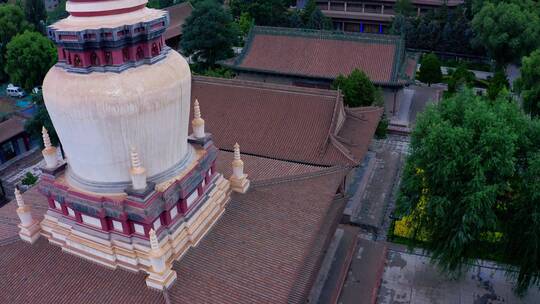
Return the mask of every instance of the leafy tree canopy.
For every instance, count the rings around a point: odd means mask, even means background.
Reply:
[[[460,64],[458,68],[449,75],[448,86],[448,90],[450,93],[454,93],[458,91],[458,89],[465,87],[469,88],[473,87],[476,79],[475,74],[467,69],[467,68],[464,64]]]
[[[398,14],[406,16],[411,16],[413,15],[415,11],[415,7],[413,5],[410,0],[397,0],[394,6],[394,11]]]
[[[238,28],[243,36],[246,36],[254,25],[254,19],[246,12],[245,12],[241,14],[239,18],[235,21],[238,27]]]
[[[390,32],[397,35],[403,35],[405,39],[407,47],[412,48],[433,51],[448,52],[464,54],[483,55],[484,53],[481,48],[472,44],[473,36],[471,25],[470,17],[466,10],[461,6],[451,10],[446,9],[443,5],[443,7],[430,11],[417,17],[413,13],[413,16],[407,16],[399,13],[394,19],[391,26]]]
[[[269,26],[282,26],[287,24],[287,12],[289,5],[289,1],[285,0],[231,0],[229,6],[234,17],[239,17],[242,13],[247,12],[252,18],[253,16],[256,25]]]
[[[426,83],[430,85],[434,83],[438,83],[442,81],[441,65],[436,55],[432,53],[424,55],[422,60],[419,72],[418,79],[422,82]]]
[[[528,54],[539,45],[540,35],[540,16],[538,6],[535,2],[527,0],[521,1],[500,1],[484,1],[481,9],[474,17],[472,21],[472,27],[474,31],[476,43],[484,46],[493,59],[495,59],[499,65],[503,66],[509,63],[517,61],[524,55]]]
[[[30,31],[26,31],[16,36],[8,43],[7,48],[5,71],[9,76],[12,82],[20,85],[26,90],[31,90],[35,85],[40,85],[49,69],[56,63],[57,59],[56,49],[51,41],[39,33]]]
[[[32,96],[32,102],[36,105],[37,109],[36,113],[31,119],[26,122],[25,127],[25,131],[33,138],[37,140],[43,145],[41,138],[42,134],[42,127],[46,128],[49,134],[51,141],[53,145],[58,146],[60,142],[50,117],[44,104],[43,98],[41,92]]]
[[[518,91],[520,92],[523,99],[523,106],[525,111],[534,116],[540,116],[540,50],[537,50],[522,59],[521,75],[519,79],[517,79],[515,85]]]
[[[66,0],[60,0],[57,7],[52,11],[47,13],[48,17],[47,18],[47,22],[48,24],[52,24],[59,20],[64,18],[68,16],[68,14],[66,10]]]
[[[504,70],[500,69],[495,72],[495,73],[493,77],[489,80],[489,82],[487,90],[487,95],[490,100],[496,100],[499,95],[502,92],[509,89],[509,83]]]
[[[44,0],[26,0],[25,3],[25,8],[24,8],[26,19],[28,22],[34,25],[34,28],[43,33],[45,32],[45,23],[47,19],[47,14],[45,9]]]
[[[331,20],[327,17],[323,15],[323,14],[319,8],[316,8],[311,14],[308,21],[306,25],[306,27],[310,29],[325,30],[331,30],[332,28],[332,24]]]
[[[183,51],[186,56],[192,56],[195,61],[199,63],[203,63],[209,66],[214,66],[217,61],[233,56],[232,46],[239,42],[239,32],[237,27],[233,25],[232,15],[229,12],[224,10],[223,6],[212,0],[206,0],[195,7],[191,15],[183,26],[183,31],[180,44]]]
[[[381,97],[378,91],[369,78],[363,71],[356,69],[351,72],[352,73],[348,76],[339,75],[332,84],[333,89],[340,89],[344,96],[344,103],[351,107],[369,106],[380,101]]]
[[[463,90],[436,105],[431,105],[419,117],[411,137],[411,153],[405,165],[398,201],[397,215],[412,216],[412,235],[421,236],[432,253],[433,261],[443,270],[452,274],[459,274],[476,255],[479,248],[486,244],[495,244],[494,248],[504,248],[502,260],[517,266],[517,288],[523,292],[530,283],[537,283],[540,272],[540,160],[540,124],[538,120],[531,120],[521,112],[517,105],[504,99],[494,102],[476,95],[470,90]]]
[[[31,29],[33,27],[26,21],[24,13],[20,7],[15,5],[9,4],[0,4],[0,81],[5,80],[6,76],[4,72],[5,66],[5,61],[6,47],[11,38],[27,29]]]

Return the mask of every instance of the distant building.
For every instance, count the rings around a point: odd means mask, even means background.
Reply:
[[[29,135],[25,132],[24,127],[24,119],[17,117],[12,117],[0,123],[0,165],[30,150],[31,146]]]
[[[385,100],[393,100],[392,108],[397,109],[398,96],[402,88],[413,81],[417,61],[414,55],[406,54],[404,42],[402,38],[398,36],[360,33],[340,33],[325,31],[269,27],[254,27],[247,39],[242,53],[238,56],[221,63],[236,71],[240,79],[310,87],[329,88],[338,75],[348,75],[355,69],[359,69],[365,72],[374,84],[381,87],[385,96]]]
[[[188,17],[191,15],[193,8],[190,2],[186,1],[186,2],[165,8],[165,10],[169,13],[170,23],[164,35],[166,45],[176,50],[179,48],[180,39],[182,32],[182,27]]]
[[[392,20],[395,15],[394,6],[397,0],[343,0],[339,1],[329,0],[316,0],[317,5],[325,15],[331,18],[335,29],[353,32],[380,33],[386,33]],[[416,14],[419,15],[429,10],[446,5],[451,8],[463,4],[464,0],[410,0],[416,10]],[[297,8],[304,8],[308,0],[297,0]]]

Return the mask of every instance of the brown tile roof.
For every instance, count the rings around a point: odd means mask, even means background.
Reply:
[[[2,287],[0,291],[0,303],[39,303],[43,304],[76,303],[165,303],[162,293],[154,291],[146,287],[144,273],[134,273],[119,269],[113,270],[87,261],[73,255],[62,252],[61,248],[49,244],[47,240],[42,238],[32,245],[19,241],[0,247],[0,266],[2,282]]]
[[[344,108],[342,99],[337,91],[279,85],[257,82],[200,77],[194,77],[192,85],[192,99],[198,98],[201,107],[202,115],[206,122],[206,129],[213,134],[215,143],[218,147],[225,150],[231,150],[235,142],[239,143],[243,153],[283,160],[322,166],[345,165],[357,165],[364,157],[364,153],[356,153],[359,149],[351,149],[345,142],[352,141],[367,148],[380,118],[370,115],[365,117],[369,119],[353,119]],[[344,123],[355,126],[361,133],[347,132],[339,136]],[[382,114],[382,108],[378,113]]]
[[[337,223],[337,214],[341,211],[342,203],[334,203],[333,198],[345,172],[333,169],[318,174],[254,187],[245,195],[234,195],[222,218],[196,248],[191,249],[182,260],[175,262],[174,267],[178,274],[178,280],[169,291],[169,298],[176,303],[262,303],[304,303],[318,269],[324,248]]]
[[[188,17],[191,15],[193,8],[190,2],[183,2],[183,3],[171,6],[164,9],[169,12],[170,23],[164,35],[164,39],[169,39],[181,35],[182,31],[182,27]]]
[[[244,163],[244,171],[252,183],[256,183],[278,178],[316,172],[321,170],[321,167],[302,164],[260,157],[245,154],[241,156]],[[218,171],[228,178],[232,175],[232,168],[231,164],[233,159],[233,153],[231,152],[219,150],[216,165]]]
[[[181,260],[173,263],[179,277],[165,295],[147,288],[144,281],[144,274],[119,270],[111,270],[63,252],[59,247],[50,245],[43,238],[33,245],[18,241],[0,245],[0,267],[3,287],[0,291],[0,303],[164,303],[166,297],[173,303],[304,303],[318,270],[325,249],[338,221],[344,204],[343,200],[334,200],[335,193],[348,169],[332,167],[293,176],[287,176],[258,182],[244,195],[234,194],[223,216],[196,248],[191,249]],[[259,163],[261,171],[268,168],[261,164],[276,165],[247,157],[245,163]],[[24,194],[27,203],[39,206],[41,202],[30,201],[33,191]]]
[[[397,85],[404,55],[404,48],[402,39],[398,36],[375,34],[353,33],[340,33],[301,29],[262,27],[253,27],[242,53],[231,63],[226,61],[223,65],[229,65],[234,69],[276,74],[332,80],[339,75],[347,75],[357,68],[363,70],[374,83],[385,85]]]
[[[25,121],[20,118],[14,117],[6,120],[0,123],[0,143],[1,143],[11,138],[24,132],[24,122]]]

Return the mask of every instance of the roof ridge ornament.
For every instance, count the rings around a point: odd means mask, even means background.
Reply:
[[[240,145],[236,142],[233,148],[234,148],[232,165],[233,173],[231,177],[229,178],[231,185],[232,190],[236,192],[242,193],[246,193],[249,187],[250,182],[247,178],[248,174],[244,174],[244,163],[241,159]]]
[[[195,99],[193,106],[194,113],[193,115],[194,119],[192,121],[193,136],[198,139],[204,138],[206,137],[205,130],[205,123],[204,119],[201,118],[201,113],[200,106],[198,100],[199,99]]]
[[[57,167],[59,163],[58,160],[57,151],[56,147],[53,146],[48,132],[44,125],[42,128],[42,136],[44,145],[44,149],[42,150],[42,154],[45,160],[46,166],[46,168],[51,169],[53,169]]]
[[[131,164],[130,173],[132,181],[132,186],[134,190],[143,190],[147,188],[146,173],[146,169],[142,165],[137,150],[133,147],[131,147],[130,152],[130,156]]]

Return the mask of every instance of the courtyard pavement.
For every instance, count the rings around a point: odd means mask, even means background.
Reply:
[[[492,263],[484,263],[480,266],[474,266],[464,274],[462,278],[455,280],[450,279],[441,274],[430,262],[428,257],[417,253],[412,253],[394,249],[388,251],[387,260],[378,297],[377,303],[382,304],[479,304],[523,303],[527,304],[540,303],[540,291],[535,287],[531,288],[523,298],[516,297],[512,289],[512,281],[508,279],[504,271]]]

